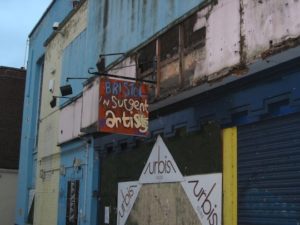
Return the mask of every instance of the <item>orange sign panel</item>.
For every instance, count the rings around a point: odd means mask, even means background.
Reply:
[[[99,111],[98,129],[101,132],[117,133],[121,134],[137,136],[144,136],[148,135],[148,117],[149,113],[148,108],[149,108],[148,101],[148,90],[147,85],[139,83],[134,82],[103,78],[100,82]]]

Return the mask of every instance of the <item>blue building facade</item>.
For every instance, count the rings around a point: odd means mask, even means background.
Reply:
[[[40,93],[43,74],[44,56],[45,49],[44,48],[44,43],[53,31],[52,28],[53,23],[64,19],[67,14],[72,10],[72,5],[69,1],[56,0],[51,3],[38,23],[32,31],[29,36],[30,41],[27,68],[27,75],[24,99],[24,104],[21,141],[19,171],[19,181],[17,197],[16,216],[16,224],[26,224],[28,221],[28,217],[34,194],[36,179],[36,163],[38,126],[40,101]]]
[[[144,1],[140,0],[136,1],[123,1],[121,2],[116,0],[110,1],[101,1],[91,0],[89,3],[89,14],[87,36],[88,43],[87,48],[87,62],[90,67],[94,67],[99,54],[122,52],[126,53],[140,45],[143,44],[158,33],[164,31],[180,18],[186,17],[192,12],[193,12],[207,4],[210,4],[214,1],[208,0],[195,0],[184,2],[175,0],[161,1],[157,0],[151,1]],[[110,57],[107,62],[108,64],[114,61],[117,57]]]
[[[140,144],[146,146],[150,146],[158,134],[165,139],[174,138],[183,129],[188,135],[202,130],[205,124],[216,123],[222,129],[230,127],[247,128],[266,121],[280,120],[289,116],[296,117],[300,114],[300,90],[296,84],[300,83],[299,68],[299,47],[293,47],[248,64],[241,59],[241,63],[242,76],[234,75],[235,68],[224,76],[211,82],[206,80],[202,83],[190,87],[151,102],[149,122],[149,136],[142,138],[114,134],[86,133],[60,145],[61,151],[59,194],[58,224],[69,224],[69,189],[74,184],[77,189],[77,211],[76,224],[107,224],[104,218],[106,202],[100,197],[108,193],[104,192],[107,177],[103,178],[102,168],[108,155],[117,157],[125,155]],[[124,57],[108,57],[106,63],[108,67],[132,55],[150,43],[159,39],[172,28],[185,22],[185,20],[207,6],[218,5],[217,1],[194,0],[190,1],[169,0],[165,1],[148,1],[88,0],[88,22],[86,30],[79,35],[63,52],[61,84],[66,84],[65,77],[68,73],[80,77],[89,77],[88,69],[96,66],[99,54],[120,53],[125,53]],[[20,181],[16,224],[26,224],[29,199],[29,191],[34,188],[36,174],[35,167],[35,142],[38,128],[39,94],[43,61],[43,51],[42,44],[51,32],[52,23],[63,18],[67,15],[69,5],[64,1],[54,1],[31,35],[31,40],[24,108],[20,171]],[[266,190],[253,181],[253,188],[248,192],[244,190],[242,181],[238,186],[237,193],[243,193],[239,197],[250,204],[241,203],[241,210],[245,210],[257,224],[265,224],[257,222],[256,218],[261,214],[253,214],[253,209],[258,205],[248,200],[253,198],[258,201],[259,192]],[[284,205],[289,200],[282,200],[284,195],[279,195],[275,198],[271,198],[269,203],[265,205],[267,212],[271,211],[272,207],[281,210],[292,211],[286,224],[300,220],[294,212],[298,212],[293,203]],[[74,80],[71,84],[79,99],[83,88],[80,82]],[[114,217],[116,213],[116,199],[111,199],[110,216]],[[239,224],[247,224],[247,218],[242,214],[238,216]],[[67,107],[74,100],[64,101],[62,108]],[[238,161],[239,171],[244,171],[245,165]],[[121,177],[122,181],[127,181],[128,177]],[[299,151],[295,151],[295,155],[299,158]],[[262,171],[253,171],[254,174]],[[271,217],[264,218],[269,221]],[[247,69],[243,67],[247,64]]]

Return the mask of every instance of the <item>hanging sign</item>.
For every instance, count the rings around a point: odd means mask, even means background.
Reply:
[[[137,136],[148,136],[148,116],[149,112],[148,109],[149,107],[147,97],[148,99],[148,90],[146,85],[141,83],[119,80],[103,78],[100,82],[99,103],[99,113],[98,130],[101,132],[117,133],[121,134]]]

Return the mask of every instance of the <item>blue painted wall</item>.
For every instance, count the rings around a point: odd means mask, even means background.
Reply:
[[[87,54],[87,58],[89,67],[95,67],[99,54],[102,53],[126,52],[134,48],[145,41],[177,19],[183,16],[184,14],[203,3],[210,0],[124,0],[89,0],[88,12],[89,10],[87,37],[88,41]],[[116,57],[109,57],[107,63],[112,62]]]
[[[45,50],[43,44],[52,32],[52,26],[55,21],[61,22],[70,11],[72,9],[72,5],[71,1],[59,0],[54,0],[46,12],[40,22],[30,35],[29,55],[28,57],[27,76],[25,90],[24,104],[21,143],[20,152],[19,175],[16,212],[16,224],[20,225],[22,224],[26,224],[28,211],[28,191],[35,188],[36,164],[36,145],[38,130],[37,132],[39,105],[39,100],[41,85],[41,73],[43,65],[43,58]]]
[[[86,30],[84,30],[64,49],[62,59],[61,85],[68,84],[66,83],[71,84],[73,92],[73,96],[77,95],[78,93],[82,92],[83,88],[82,82],[85,81],[80,79],[76,80],[68,80],[70,81],[66,82],[66,78],[69,77],[86,77],[88,72],[88,67],[86,64],[86,46],[87,42],[86,35]],[[67,99],[60,99],[60,103],[64,103]]]
[[[87,225],[96,225],[97,219],[97,195],[92,194],[97,192],[99,188],[98,182],[99,176],[99,158],[97,155],[98,153],[94,151],[92,138],[90,143],[86,142],[89,139],[85,138],[85,140],[79,140],[71,142],[61,147],[61,166],[65,166],[65,174],[60,174],[59,195],[58,224],[62,225],[66,224],[67,192],[67,185],[68,181],[75,180],[79,180],[80,182],[79,194],[78,215],[78,224]],[[81,160],[81,169],[77,170],[73,167],[73,163],[75,158]]]

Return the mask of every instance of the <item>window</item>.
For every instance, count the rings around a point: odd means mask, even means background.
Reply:
[[[160,37],[161,52],[160,57],[161,61],[163,61],[167,59],[173,58],[173,57],[178,55],[179,47],[179,26],[175,26],[169,30]]]
[[[77,225],[78,217],[78,209],[79,191],[79,180],[74,180],[72,181],[68,181],[67,190],[67,208],[66,221],[66,225]]]
[[[202,27],[196,30],[194,30],[194,28],[198,18],[197,13],[194,13],[194,14],[185,20],[182,25],[183,26],[184,38],[184,48],[187,49],[193,49],[203,47],[205,44],[206,31],[206,27]]]
[[[206,34],[206,17],[199,17],[198,11],[188,17],[179,24],[175,25],[162,34],[158,36],[148,44],[139,50],[137,52],[137,77],[142,79],[155,80],[157,81],[157,85],[153,89],[150,95],[153,97],[159,97],[164,91],[168,94],[171,93],[170,90],[175,89],[184,85],[188,85],[187,81],[189,80],[190,72],[192,70],[191,66],[185,69],[186,62],[185,57],[191,54],[194,50],[198,50],[205,46]],[[187,60],[191,60],[190,56]]]
[[[152,41],[140,50],[138,52],[138,65],[139,73],[142,74],[146,72],[148,72],[153,71],[153,70],[155,66],[156,47],[156,41]]]

